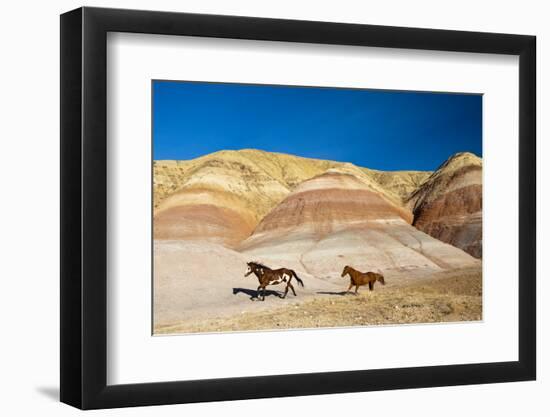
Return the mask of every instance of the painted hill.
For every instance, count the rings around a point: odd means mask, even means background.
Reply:
[[[402,205],[403,190],[430,173],[407,172],[387,173],[361,168],[352,164],[298,157],[290,155],[247,149],[236,151],[221,151],[188,161],[154,161],[154,239],[177,239],[196,240],[204,239],[232,247],[251,234],[257,224],[296,187],[304,181],[329,171],[353,174],[368,187],[396,205]]]
[[[405,223],[411,223],[418,229],[442,241],[458,247],[477,257],[481,257],[481,213],[482,189],[481,184],[482,160],[471,153],[460,153],[452,156],[434,172],[410,171],[384,172],[356,166],[349,163],[303,158],[290,155],[247,149],[238,151],[221,151],[188,161],[154,161],[154,239],[177,240],[205,240],[231,247],[236,247],[254,233],[259,233],[277,217],[295,202],[295,195],[308,187],[329,186],[325,183],[328,177],[333,183],[338,178],[350,177],[342,188],[334,187],[344,200],[354,191],[359,201],[363,201],[364,192],[369,191],[394,210]],[[359,205],[352,210],[367,210],[362,215],[372,217],[373,206],[363,207]],[[312,184],[306,181],[321,177]],[[328,205],[323,208],[330,211]]]
[[[444,163],[414,192],[409,196],[408,203],[414,214],[413,226],[443,241],[458,247],[476,257],[481,258],[482,254],[482,160],[474,154],[468,153],[459,153],[451,157]]]
[[[154,201],[155,209],[161,209],[161,202],[174,192],[196,188],[221,190],[229,192],[244,200],[259,220],[294,187],[301,182],[321,173],[334,166],[334,162],[290,156],[285,154],[271,153],[257,150],[245,149],[237,151],[220,151],[189,161],[154,161]]]
[[[479,261],[459,249],[431,237],[411,226],[411,213],[371,186],[366,182],[351,174],[330,170],[325,173],[302,183],[266,216],[259,224],[252,235],[238,246],[238,250],[252,258],[267,262],[271,265],[285,265],[313,276],[331,279],[338,277],[343,265],[350,264],[360,269],[402,272],[420,269],[433,271],[478,265]]]
[[[289,193],[291,188],[306,179],[323,172],[331,166],[330,162],[303,158],[252,150],[222,151],[189,161],[154,161],[154,235],[156,239],[203,239],[232,246],[248,236],[263,216]]]

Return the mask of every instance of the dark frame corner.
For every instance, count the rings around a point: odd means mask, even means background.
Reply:
[[[61,179],[61,318],[61,401],[79,408],[87,409],[291,396],[533,380],[536,376],[536,82],[536,38],[532,36],[439,30],[226,16],[94,8],[81,8],[61,15]],[[519,55],[519,214],[519,361],[509,362],[287,375],[107,386],[106,381],[106,294],[106,190],[107,184],[106,161],[106,38],[109,31],[141,33],[298,42]]]

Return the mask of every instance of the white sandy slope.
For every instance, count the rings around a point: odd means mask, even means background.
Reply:
[[[282,293],[284,286],[271,286],[265,302],[251,300],[258,285],[257,278],[252,275],[244,277],[249,257],[219,244],[209,242],[157,240],[154,245],[154,327],[156,328],[177,323],[186,320],[237,314],[247,311],[277,307],[295,304],[305,298],[319,295],[318,292],[330,292],[341,291],[346,284],[343,280],[334,284],[314,277],[300,269],[296,271],[305,284],[304,288],[294,283],[297,294],[297,298],[290,294],[286,299],[280,299],[274,291]]]

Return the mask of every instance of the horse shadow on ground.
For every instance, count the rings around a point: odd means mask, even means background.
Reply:
[[[344,296],[353,293],[346,291],[337,292],[329,291],[318,291],[317,294],[330,295],[335,295]]]
[[[241,288],[233,288],[233,295],[236,295],[242,293],[247,295],[252,299],[257,299],[260,293],[253,289]],[[277,291],[271,290],[267,290],[265,291],[265,295],[266,297],[273,296],[277,296],[278,298],[282,297],[282,293]]]

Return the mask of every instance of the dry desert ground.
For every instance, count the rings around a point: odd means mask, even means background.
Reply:
[[[482,319],[482,286],[481,271],[478,267],[467,270],[447,271],[430,277],[417,280],[413,283],[401,282],[390,282],[384,287],[377,287],[371,292],[363,288],[357,296],[341,290],[348,285],[342,281],[339,290],[327,291],[303,292],[300,288],[298,297],[289,296],[286,300],[279,299],[276,291],[271,292],[266,298],[265,302],[249,303],[246,292],[235,294],[235,305],[218,305],[210,314],[157,326],[154,334],[178,334],[188,333],[296,329],[419,323],[428,323],[478,321]]]

